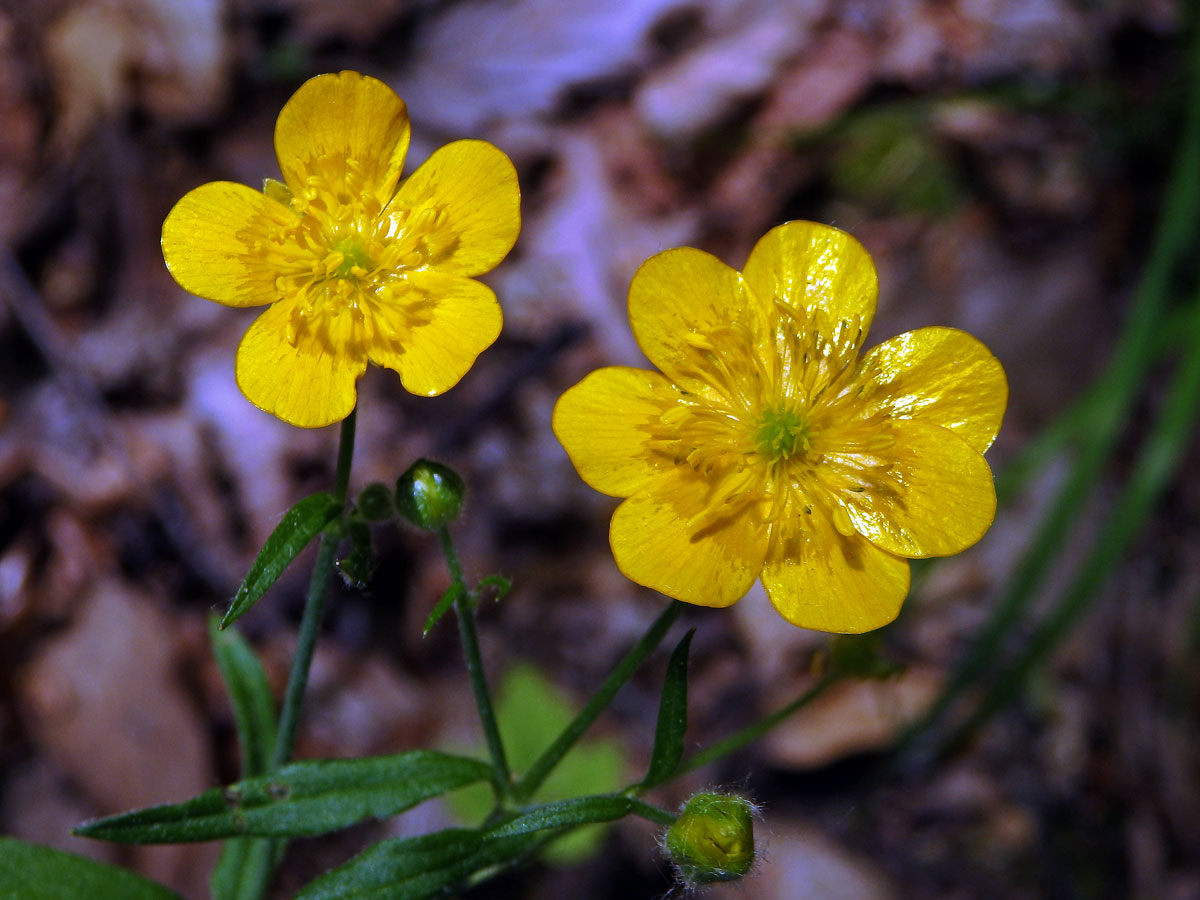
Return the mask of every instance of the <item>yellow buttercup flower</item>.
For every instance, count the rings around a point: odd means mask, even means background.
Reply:
[[[267,179],[263,192],[230,182],[208,183],[188,193],[173,208],[163,224],[162,249],[170,273],[185,290],[228,306],[269,306],[248,329],[236,353],[236,378],[244,394],[255,405],[298,427],[319,427],[344,419],[356,405],[356,383],[370,361],[396,371],[408,392],[434,396],[453,387],[500,332],[502,316],[493,291],[473,278],[495,267],[512,248],[520,229],[519,192],[515,170],[506,155],[485,141],[461,140],[440,148],[402,184],[399,179],[411,136],[406,104],[387,86],[375,79],[348,71],[311,78],[292,96],[278,117],[273,141],[284,181]]]
[[[593,372],[559,398],[553,428],[584,480],[602,493],[625,498],[612,517],[609,540],[619,569],[631,580],[688,603],[717,607],[733,605],[760,576],[771,602],[787,621],[808,629],[856,633],[883,626],[896,616],[909,588],[909,558],[952,555],[977,542],[993,521],[996,501],[991,471],[983,456],[998,431],[1007,399],[1006,377],[998,361],[979,341],[954,328],[928,327],[897,336],[859,355],[876,306],[877,276],[869,255],[854,238],[838,229],[807,222],[788,222],[760,239],[741,274],[700,249],[680,248],[654,255],[635,274],[628,296],[629,318],[638,344],[660,372],[614,366]]]

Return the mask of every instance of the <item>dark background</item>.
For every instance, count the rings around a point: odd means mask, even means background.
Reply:
[[[307,76],[349,67],[388,81],[408,103],[415,133],[408,172],[436,146],[459,137],[485,137],[509,153],[520,171],[525,223],[515,251],[488,279],[505,307],[505,333],[451,393],[431,401],[405,395],[394,373],[372,368],[362,381],[353,487],[394,478],[418,455],[435,455],[463,471],[472,493],[457,534],[469,573],[511,576],[514,592],[480,611],[484,653],[494,676],[529,662],[579,704],[661,608],[664,599],[624,581],[609,556],[605,528],[615,503],[582,485],[548,427],[558,393],[599,364],[642,364],[624,315],[624,294],[636,265],[664,247],[698,245],[739,268],[760,234],[789,217],[831,222],[856,234],[874,255],[881,277],[880,309],[869,344],[920,325],[955,325],[983,339],[1005,364],[1012,387],[1007,419],[990,459],[998,472],[1067,411],[1107,364],[1147,257],[1179,137],[1187,67],[1185,4],[1159,0],[796,0],[460,0],[58,0],[3,3],[0,24],[0,831],[130,866],[201,899],[215,847],[117,848],[67,836],[83,818],[185,797],[238,775],[231,714],[206,645],[205,616],[222,607],[286,507],[331,483],[337,429],[298,431],[252,408],[233,383],[233,350],[253,315],[187,296],[168,278],[157,243],[162,219],[176,198],[202,182],[278,176],[270,139],[277,111]],[[892,681],[841,686],[751,750],[657,792],[671,806],[702,785],[736,786],[764,804],[757,873],[711,895],[767,898],[1200,898],[1200,757],[1197,753],[1200,568],[1194,450],[1111,578],[1019,696],[954,753],[897,765],[884,753],[900,725],[928,706],[983,624],[1074,457],[1069,449],[1046,457],[977,548],[925,571],[901,619],[882,634],[882,651],[908,668]],[[420,625],[447,583],[435,544],[420,533],[378,530],[376,575],[366,592],[332,597],[297,749],[299,756],[361,755],[477,742],[473,710],[450,622],[422,640]],[[708,744],[803,691],[829,638],[784,624],[758,589],[731,611],[695,610],[689,744]],[[541,864],[477,892],[485,897],[662,897],[671,883],[648,826],[623,822],[574,869]],[[1015,649],[1070,576],[1126,479],[1171,368],[1151,368],[1114,454],[1054,554],[1054,570],[1007,636]],[[242,624],[278,686],[286,679],[310,556],[302,558]],[[440,828],[453,813],[435,802],[398,820],[299,845],[286,864],[278,897],[380,836]],[[621,694],[598,734],[623,737],[626,778],[636,779],[650,752],[662,657]]]

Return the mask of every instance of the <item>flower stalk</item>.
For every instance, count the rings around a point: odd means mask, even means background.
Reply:
[[[301,707],[306,690],[316,638],[320,628],[325,598],[334,566],[339,540],[336,523],[322,534],[308,589],[294,658],[286,690],[272,762],[272,767],[277,769],[287,763],[291,756]],[[356,411],[351,411],[341,425],[333,495],[344,505],[346,500],[355,439]]]
[[[463,650],[475,700],[493,768],[493,787],[498,801],[503,801],[510,793],[511,777],[506,754],[491,699],[479,645],[473,606],[464,579],[460,560],[447,526],[443,525],[438,531],[439,542],[452,580],[452,588],[456,598],[454,604],[459,626]]]

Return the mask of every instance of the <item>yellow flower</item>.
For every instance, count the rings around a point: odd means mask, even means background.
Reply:
[[[584,480],[603,493],[624,498],[611,521],[610,542],[619,569],[633,581],[689,603],[722,608],[737,602],[760,576],[772,603],[785,619],[801,627],[836,632],[864,632],[895,618],[910,586],[907,558],[952,555],[977,542],[993,521],[996,500],[991,472],[982,455],[998,432],[1008,393],[1002,366],[979,341],[956,329],[929,327],[897,336],[858,356],[876,306],[877,278],[871,258],[854,238],[836,228],[790,221],[760,239],[741,274],[696,248],[671,249],[649,259],[634,276],[627,301],[632,329],[643,352],[662,373],[618,366],[596,370],[562,395],[554,411],[554,430]]]
[[[170,273],[185,290],[231,307],[269,306],[250,326],[236,353],[236,378],[244,394],[255,405],[298,427],[320,427],[345,418],[356,405],[356,382],[370,361],[396,371],[408,392],[431,397],[452,388],[500,333],[501,311],[491,290],[473,278],[495,267],[513,246],[520,228],[519,191],[514,167],[504,153],[484,141],[462,140],[440,148],[402,184],[399,180],[411,134],[406,105],[389,87],[375,79],[349,71],[312,77],[281,109],[273,141],[284,181],[266,180],[263,192],[230,182],[208,183],[188,193],[173,208],[163,224],[162,249]]]

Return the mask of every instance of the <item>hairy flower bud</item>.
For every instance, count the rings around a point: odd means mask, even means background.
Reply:
[[[395,515],[396,511],[392,493],[385,483],[375,482],[364,487],[358,496],[356,503],[357,510],[367,522],[376,522],[387,521]]]
[[[754,860],[753,816],[756,809],[750,801],[737,795],[704,792],[693,796],[665,836],[664,847],[682,882],[689,885],[699,885],[739,879],[748,872]]]
[[[455,519],[461,510],[465,491],[464,481],[454,470],[442,464],[425,459],[419,459],[398,479],[396,493],[396,505],[403,517],[420,528],[432,531],[438,530]]]

